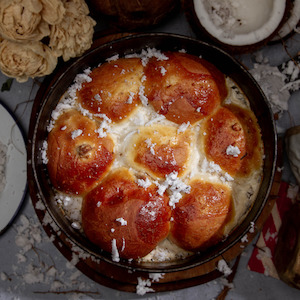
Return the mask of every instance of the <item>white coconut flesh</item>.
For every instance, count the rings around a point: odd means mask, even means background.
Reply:
[[[220,42],[234,46],[243,46],[255,44],[266,39],[276,30],[283,18],[286,6],[286,0],[193,0],[196,14],[203,28],[212,36],[219,40]]]

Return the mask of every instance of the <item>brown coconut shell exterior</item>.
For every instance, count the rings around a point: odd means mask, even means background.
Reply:
[[[172,14],[175,10],[179,10],[180,6],[180,0],[145,0],[141,1],[137,0],[87,0],[87,4],[89,5],[91,13],[95,18],[105,17],[111,25],[120,30],[130,30],[150,28],[157,25]]]

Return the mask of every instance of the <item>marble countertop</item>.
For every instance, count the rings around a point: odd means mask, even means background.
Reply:
[[[224,280],[220,278],[204,284],[180,290],[160,293],[148,293],[143,296],[119,291],[99,285],[84,275],[68,262],[52,243],[44,231],[35,214],[29,195],[27,195],[21,208],[13,223],[7,231],[0,236],[0,300],[13,299],[145,299],[216,299],[224,286]],[[233,282],[233,286],[229,291],[226,299],[296,299],[300,299],[300,291],[275,278],[247,270],[247,266],[256,238],[245,250],[241,256],[237,272]],[[7,105],[19,121],[26,134],[28,133],[30,115],[34,99],[42,79],[20,83],[14,81],[9,91],[0,92],[0,100]],[[258,60],[266,62],[272,66],[277,66],[294,56],[300,51],[300,34],[296,34],[286,41],[285,47],[280,43],[267,46],[255,53],[242,55],[235,57],[249,69],[253,69],[253,63]],[[278,134],[283,135],[286,130],[293,126],[300,125],[300,91],[295,91],[289,99],[289,109],[283,113],[277,122]],[[192,37],[196,37],[183,14],[179,13],[167,22],[151,31],[176,33]],[[291,173],[287,162],[285,161],[282,179],[288,182],[295,183],[295,179]],[[8,79],[4,75],[0,74],[0,86]]]

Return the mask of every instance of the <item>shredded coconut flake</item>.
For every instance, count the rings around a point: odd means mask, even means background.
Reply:
[[[48,164],[48,159],[47,155],[48,145],[47,141],[43,141],[43,146],[41,150],[42,157],[42,161],[44,164]]]
[[[76,75],[74,82],[68,89],[68,93],[71,99],[75,100],[77,97],[76,95],[77,91],[81,90],[82,86],[83,83],[92,81],[92,79],[89,75],[91,72],[91,68],[87,68],[89,69],[84,70],[84,72]]]
[[[148,148],[150,149],[150,153],[153,155],[155,155],[155,151],[154,148],[156,144],[157,143],[152,143],[151,139],[149,138],[145,140],[146,143]]]
[[[240,149],[236,146],[229,145],[226,150],[226,154],[229,155],[231,155],[235,157],[239,157],[237,156],[241,153]]]
[[[254,233],[255,231],[255,223],[254,222],[250,222],[251,227],[250,227],[249,231],[250,233]]]
[[[113,56],[105,60],[108,62],[115,61],[119,59],[119,54],[117,54]]]
[[[101,123],[100,124],[99,128],[94,131],[99,134],[97,135],[101,138],[103,138],[107,136],[107,132],[111,131],[110,130],[110,125],[112,121],[112,120],[108,118],[105,114],[100,114],[96,116],[99,116],[103,118],[103,119]]]
[[[158,194],[162,196],[164,192],[168,189],[170,201],[169,199],[169,205],[173,208],[175,208],[176,203],[178,203],[183,196],[182,194],[185,193],[190,193],[191,188],[190,186],[185,184],[182,180],[177,177],[179,173],[174,171],[166,176],[166,180],[161,184],[160,184],[156,181],[157,182],[153,182],[158,186]]]
[[[234,181],[234,179],[231,175],[226,172],[223,176],[220,176],[221,181],[223,182],[227,182]]]
[[[162,66],[160,67],[161,73],[163,76],[166,74],[167,70]]]
[[[145,106],[149,105],[148,104],[148,99],[145,95],[144,92],[145,88],[144,86],[140,86],[139,89],[139,97],[141,101],[141,103]]]
[[[247,243],[248,242],[248,238],[247,234],[245,235],[241,238],[241,242],[243,243]]]
[[[152,282],[148,279],[144,280],[140,277],[138,277],[138,283],[136,287],[136,293],[139,295],[144,295],[149,292],[155,292],[151,287],[150,289],[151,283]]]
[[[250,72],[257,81],[268,99],[271,105],[272,110],[274,114],[277,113],[282,114],[282,112],[288,110],[288,101],[290,97],[287,87],[283,88],[285,80],[285,75],[279,71],[277,67],[273,67],[267,64],[254,64],[254,68]]]
[[[112,260],[116,262],[119,262],[120,260],[119,254],[116,243],[116,239],[113,239],[112,242]]]
[[[213,173],[220,173],[221,171],[221,167],[213,162],[214,161],[208,161],[205,157],[202,163],[202,166],[201,167],[203,172],[206,173],[206,172]]]
[[[187,129],[190,125],[190,124],[189,120],[187,123],[184,123],[180,125],[177,131],[178,134],[187,130]]]
[[[123,218],[117,218],[116,221],[120,222],[121,226],[126,226],[127,225],[127,221]]]
[[[162,55],[161,51],[154,48],[147,48],[146,50],[142,50],[141,57],[143,66],[146,66],[150,58],[155,57],[158,61],[162,61],[170,59],[165,55],[163,53]]]
[[[226,276],[230,275],[232,272],[232,271],[229,267],[224,259],[222,259],[218,261],[217,269]]]
[[[92,78],[88,75],[92,72],[91,68],[87,68],[81,74],[77,74],[73,82],[73,83],[68,89],[65,95],[63,100],[59,102],[55,109],[52,111],[51,116],[52,120],[50,121],[48,126],[47,129],[49,133],[53,128],[55,122],[64,111],[71,109],[75,107],[76,107],[76,101],[77,97],[76,93],[82,88],[82,84],[85,82],[92,82]]]
[[[135,94],[134,92],[130,92],[129,95],[129,97],[127,101],[128,104],[132,104],[133,102],[133,101]]]
[[[159,282],[159,280],[163,278],[165,274],[166,273],[151,273],[150,272],[149,277],[152,281],[153,282]]]
[[[72,222],[71,226],[75,229],[77,229],[77,230],[81,229],[81,226],[79,222]]]
[[[150,186],[151,186],[152,183],[148,177],[144,180],[145,179],[138,179],[137,182],[138,185],[146,189]]]
[[[81,134],[82,136],[83,131],[80,129],[76,129],[78,130],[74,130],[71,134],[71,136],[73,140],[80,136]]]

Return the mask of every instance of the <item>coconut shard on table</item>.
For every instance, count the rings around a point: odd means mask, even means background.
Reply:
[[[256,50],[271,41],[278,33],[289,17],[293,4],[298,2],[298,0],[293,1],[289,0],[203,0],[183,0],[183,5],[187,18],[196,34],[201,38],[207,40],[232,53],[244,53]]]

